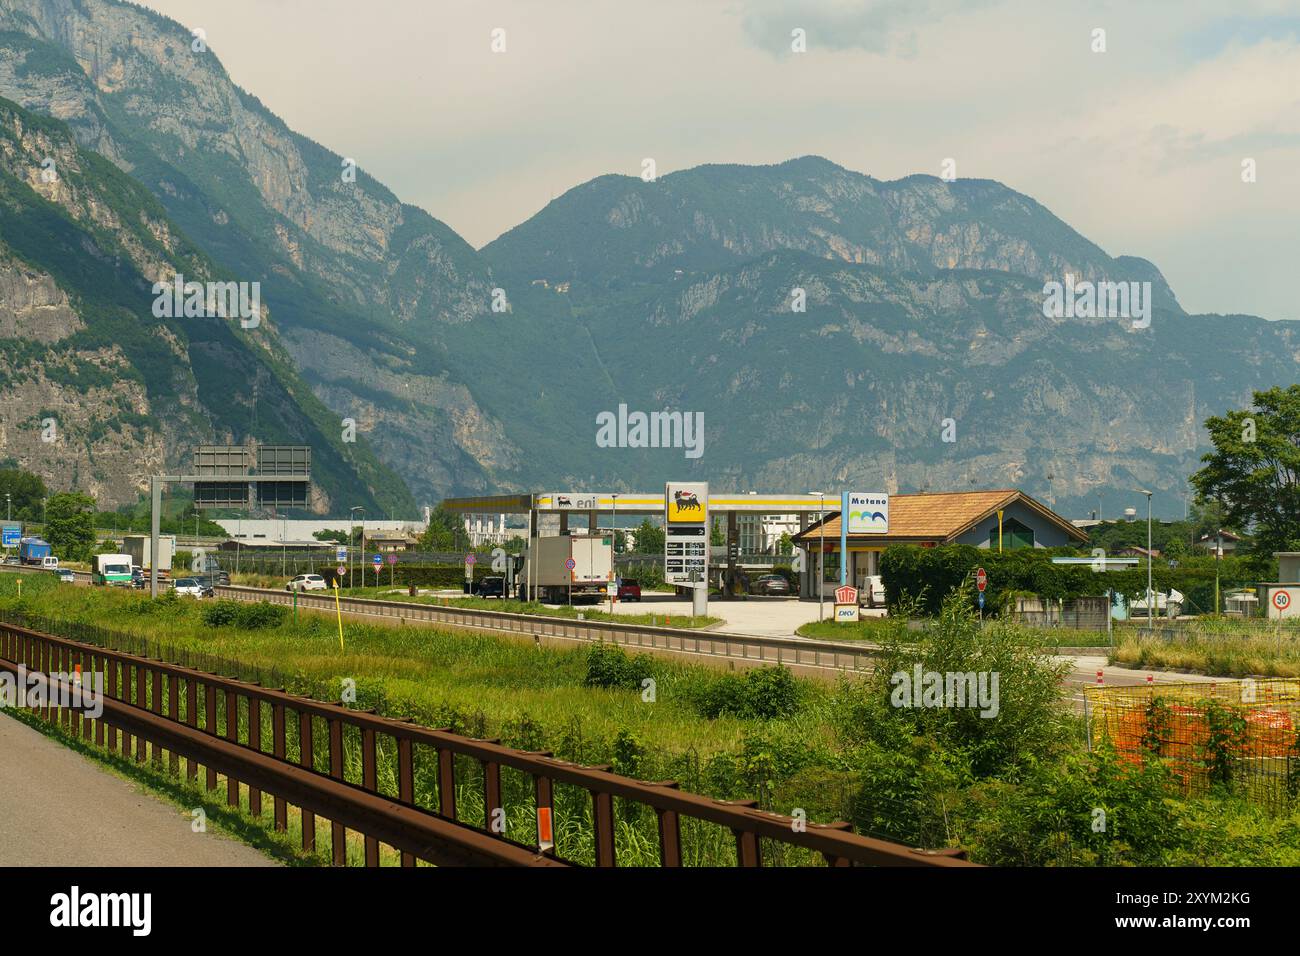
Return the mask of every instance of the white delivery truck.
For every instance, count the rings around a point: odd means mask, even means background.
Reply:
[[[124,586],[128,587],[132,586],[131,555],[125,554],[97,554],[95,558],[93,578],[93,584],[101,586]]]
[[[530,581],[537,597],[547,603],[564,603],[570,600],[603,600],[609,584],[615,580],[613,558],[613,539],[611,534],[584,534],[539,537],[528,550],[525,569],[516,579],[526,586]]]
[[[123,536],[123,550],[131,556],[131,564],[141,568],[147,578],[151,567],[151,536],[146,534],[132,534]],[[159,558],[158,573],[160,579],[168,579],[171,574],[176,545],[176,535],[159,535]]]

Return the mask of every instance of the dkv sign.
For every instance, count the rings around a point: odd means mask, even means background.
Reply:
[[[838,622],[855,622],[859,620],[858,591],[855,587],[846,585],[838,588],[834,591],[835,601],[835,609],[834,620]]]

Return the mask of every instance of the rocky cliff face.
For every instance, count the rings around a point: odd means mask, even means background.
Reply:
[[[422,387],[431,376],[455,386],[455,373],[431,346],[442,326],[470,323],[488,312],[494,282],[474,251],[455,232],[417,208],[405,205],[356,166],[291,131],[253,97],[234,86],[212,51],[194,49],[195,39],[178,24],[140,8],[101,0],[0,0],[0,27],[12,31],[0,45],[0,88],[23,105],[69,121],[83,146],[101,153],[149,186],[186,233],[243,279],[262,281],[264,298],[277,308],[278,328],[296,366],[310,370],[313,389],[338,417],[358,420],[378,447],[400,451],[387,459],[425,500],[454,487],[486,487],[485,468],[476,460],[490,437],[498,458],[518,455],[494,417],[477,405],[465,385],[451,389],[452,405],[441,404],[448,390]],[[466,443],[452,420],[482,422]],[[346,354],[346,366],[328,359]]]
[[[68,127],[0,99],[0,458],[42,475],[52,488],[87,490],[105,507],[135,502],[151,474],[182,469],[197,441],[243,442],[246,418],[258,419],[277,441],[311,441],[320,466],[315,498],[327,510],[332,496],[347,488],[368,495],[358,471],[374,470],[368,451],[358,448],[356,465],[345,462],[312,420],[323,413],[290,368],[268,307],[256,328],[239,329],[231,319],[155,315],[153,285],[179,274],[199,282],[227,279],[173,224],[151,194],[103,158],[78,146]]]

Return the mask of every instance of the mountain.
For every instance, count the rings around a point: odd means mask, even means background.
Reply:
[[[1155,267],[1143,260],[1111,257],[1030,198],[988,179],[945,181],[921,174],[888,183],[842,168],[821,157],[809,156],[770,166],[708,165],[668,175],[652,182],[625,176],[603,176],[573,189],[484,248],[484,255],[502,276],[576,283],[600,289],[669,281],[678,270],[693,272],[723,269],[781,249],[799,250],[824,259],[881,266],[891,271],[931,273],[955,269],[999,271],[1047,280],[1072,274],[1081,280],[1152,280],[1158,306],[1181,312],[1172,292]]]
[[[374,508],[413,509],[409,494],[364,446],[345,452],[339,440],[328,437],[334,420],[296,374],[274,332],[272,313],[246,331],[233,319],[154,316],[154,284],[180,274],[193,282],[229,279],[172,221],[150,192],[99,155],[79,147],[67,126],[0,99],[0,410],[0,455],[43,476],[55,487],[73,487],[93,493],[103,507],[136,502],[150,475],[187,469],[193,443],[236,442],[253,433],[269,442],[313,444],[313,505],[327,511],[336,501],[366,501]]]
[[[424,502],[450,489],[487,489],[494,471],[509,470],[521,455],[495,420],[478,407],[461,373],[463,357],[450,355],[439,343],[438,327],[470,322],[489,311],[493,282],[477,253],[453,231],[418,208],[402,203],[361,168],[346,169],[342,157],[293,132],[254,97],[234,85],[211,49],[195,50],[195,38],[180,25],[143,8],[105,0],[0,0],[0,91],[27,108],[67,121],[83,146],[101,153],[150,189],[179,228],[241,281],[260,281],[264,300],[275,309],[280,339],[306,382],[339,419],[347,417]]]
[[[911,176],[887,183],[811,155],[770,166],[707,165],[655,180],[606,175],[576,187],[482,249],[474,250],[442,222],[402,201],[347,159],[296,133],[227,75],[218,58],[175,22],[117,0],[0,0],[0,94],[67,124],[79,143],[146,188],[178,233],[233,279],[260,282],[273,319],[265,335],[282,350],[285,383],[295,374],[334,423],[350,416],[376,455],[425,503],[447,494],[536,487],[654,488],[667,478],[703,478],[731,488],[882,487],[892,491],[1014,485],[1074,512],[1132,506],[1138,488],[1155,488],[1157,508],[1181,509],[1189,475],[1206,446],[1203,419],[1249,401],[1251,390],[1291,382],[1300,348],[1290,325],[1246,316],[1189,316],[1153,262],[1103,250],[1029,197],[994,181]],[[1045,282],[1150,282],[1152,309],[1148,329],[1123,318],[1045,318]],[[604,447],[596,421],[620,409],[703,413],[705,442],[700,458],[677,448]],[[491,309],[497,289],[509,308]]]

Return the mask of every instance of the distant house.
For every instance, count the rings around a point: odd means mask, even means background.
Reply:
[[[1157,559],[1161,557],[1161,553],[1160,549],[1152,549],[1149,553],[1146,548],[1136,545],[1129,545],[1118,549],[1115,554],[1122,557],[1149,557],[1152,559]]]
[[[385,532],[367,532],[363,537],[363,549],[373,553],[388,553],[409,551],[414,549],[418,542],[414,536],[399,532],[383,531]]]
[[[911,544],[925,547],[961,543],[995,551],[1080,545],[1089,542],[1088,534],[1043,504],[1014,488],[1000,490],[890,495],[889,502],[888,534],[851,535],[847,538],[850,582],[861,588],[866,576],[878,574],[879,554],[892,544]],[[822,551],[826,581],[839,582],[840,516],[837,510],[793,537],[794,545],[808,552],[801,592],[806,595],[817,593],[818,550]]]
[[[1220,531],[1215,534],[1205,535],[1199,538],[1196,543],[1197,547],[1203,548],[1214,554],[1217,548],[1221,546],[1223,555],[1234,553],[1242,539],[1237,535],[1227,531]]]

